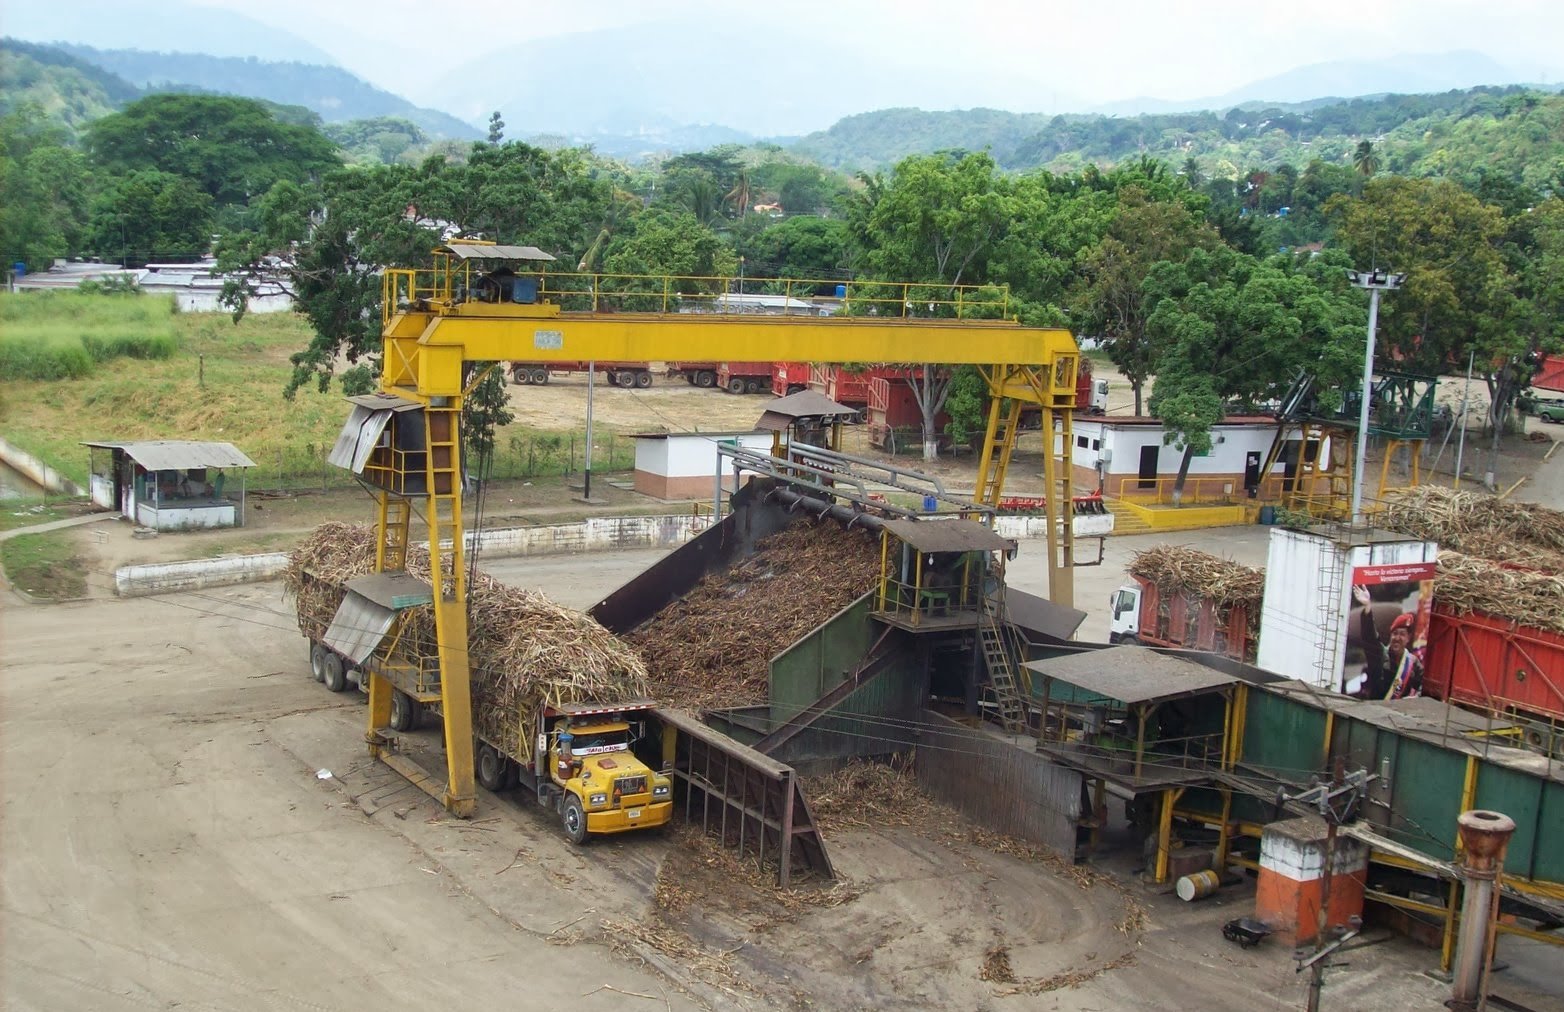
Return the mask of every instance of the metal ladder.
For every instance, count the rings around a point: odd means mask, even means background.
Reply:
[[[1347,559],[1340,556],[1332,549],[1324,554],[1319,570],[1320,599],[1317,606],[1320,616],[1321,649],[1316,662],[1316,684],[1334,688],[1340,672],[1336,665],[1336,653],[1333,645],[1329,652],[1322,648],[1327,644],[1337,644],[1344,608],[1344,584]]]
[[[1018,734],[1026,732],[1027,707],[1021,684],[1025,672],[1018,673],[1017,657],[1022,655],[1017,651],[1019,632],[1006,620],[1002,588],[986,598],[979,626],[979,641],[1002,725],[1008,733]]]

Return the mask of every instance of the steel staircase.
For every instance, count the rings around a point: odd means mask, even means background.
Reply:
[[[1025,656],[1020,632],[1007,620],[1002,587],[986,596],[979,625],[979,644],[1002,726],[1011,734],[1026,733],[1028,712],[1027,699],[1031,695],[1026,670],[1020,667],[1019,659]]]

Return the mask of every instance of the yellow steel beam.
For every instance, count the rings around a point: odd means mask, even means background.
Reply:
[[[568,313],[553,305],[516,306],[467,303],[445,313],[407,312],[393,316],[386,328],[385,388],[409,388],[424,396],[458,396],[461,392],[461,361],[660,361],[690,359],[750,361],[872,362],[1029,365],[1048,369],[1040,377],[1055,406],[1073,406],[1078,349],[1069,331],[1026,327],[1007,321],[841,317],[737,316],[718,314]],[[1007,382],[1017,397],[1035,400],[1035,387],[1022,375]]]

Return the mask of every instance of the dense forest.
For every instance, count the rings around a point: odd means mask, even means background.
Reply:
[[[1561,96],[1508,89],[1195,116],[1057,119],[1006,143],[1049,153],[1048,168],[1007,166],[1000,153],[1001,113],[983,118],[994,153],[958,149],[906,155],[888,167],[850,176],[775,145],[724,146],[630,166],[582,148],[549,149],[509,140],[498,110],[484,142],[432,141],[411,122],[389,117],[326,125],[311,110],[222,95],[149,93],[83,122],[72,122],[47,88],[87,95],[89,76],[65,61],[46,63],[6,49],[5,62],[33,60],[34,100],[10,103],[0,122],[0,252],[7,262],[45,268],[53,257],[94,256],[128,264],[215,254],[236,314],[254,281],[282,282],[316,334],[294,357],[293,384],[369,389],[376,373],[381,268],[421,264],[440,237],[455,234],[537,245],[557,255],[562,268],[601,273],[734,277],[765,290],[827,289],[844,277],[1002,290],[1018,318],[1094,336],[1134,387],[1136,409],[1159,416],[1188,457],[1209,450],[1210,426],[1226,409],[1267,403],[1305,369],[1337,397],[1359,368],[1367,301],[1346,279],[1347,267],[1387,266],[1407,274],[1406,285],[1383,305],[1379,326],[1382,353],[1409,368],[1437,372],[1477,362],[1501,425],[1541,354],[1564,342],[1564,170]],[[970,374],[923,378],[919,397],[949,409],[957,429],[973,424],[980,405]],[[1195,140],[1205,138],[1242,163],[1206,152]],[[94,93],[109,104],[112,81],[97,80]],[[503,392],[488,391],[493,409],[503,414]]]

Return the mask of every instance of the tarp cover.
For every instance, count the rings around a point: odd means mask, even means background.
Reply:
[[[444,252],[460,259],[491,259],[545,261],[555,261],[557,258],[533,246],[519,246],[476,243],[450,243],[436,251]]]

